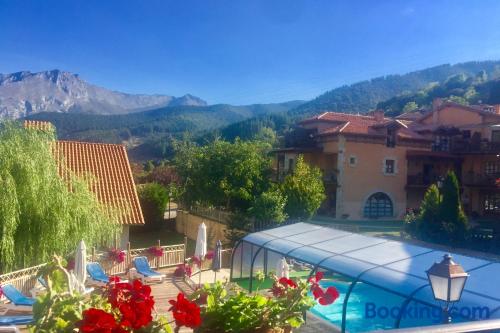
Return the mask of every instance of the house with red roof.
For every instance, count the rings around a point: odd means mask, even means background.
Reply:
[[[129,239],[129,226],[144,225],[144,220],[126,150],[123,145],[56,140],[53,151],[55,159],[60,163],[61,178],[68,179],[71,174],[87,180],[90,188],[100,202],[119,214],[118,222],[122,227],[120,246],[124,249]],[[23,125],[27,128],[32,128],[40,130],[53,130],[52,124],[48,122],[26,120]]]
[[[500,108],[496,106],[463,106],[452,102],[441,103],[437,100],[432,110],[395,118],[385,117],[383,111],[377,110],[365,115],[325,112],[299,122],[296,130],[285,139],[285,148],[276,150],[276,177],[281,179],[292,170],[297,157],[300,153],[307,162],[320,168],[323,172],[327,197],[319,213],[342,219],[360,220],[365,219],[401,219],[409,208],[418,208],[428,186],[440,180],[449,169],[454,169],[462,183],[462,195],[466,211],[471,215],[483,215],[500,214],[499,189],[489,185],[500,170],[499,158],[500,126]]]

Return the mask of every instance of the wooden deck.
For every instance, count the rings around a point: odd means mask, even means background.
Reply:
[[[173,321],[172,313],[167,310],[171,307],[168,301],[172,299],[176,299],[179,292],[182,292],[187,295],[190,295],[193,291],[192,287],[181,278],[177,278],[173,276],[175,268],[165,269],[159,270],[163,273],[167,275],[167,277],[162,284],[154,284],[150,285],[152,290],[153,295],[155,300],[155,308],[158,313],[162,315],[166,315],[173,329],[175,327],[175,323],[171,322]],[[184,327],[179,332],[192,332],[192,330]]]

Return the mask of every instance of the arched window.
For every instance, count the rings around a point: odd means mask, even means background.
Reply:
[[[393,204],[391,200],[387,194],[381,192],[377,192],[370,196],[367,200],[364,207],[364,217],[370,218],[391,217],[393,216]]]

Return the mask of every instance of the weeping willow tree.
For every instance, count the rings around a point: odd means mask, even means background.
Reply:
[[[12,122],[2,122],[0,126],[0,271],[4,272],[45,262],[55,253],[66,254],[74,250],[79,240],[83,239],[89,246],[98,246],[108,243],[118,231],[117,214],[99,203],[94,193],[89,190],[88,181],[75,177],[67,170],[58,170],[65,163],[59,163],[55,159],[53,152],[55,137],[54,133],[32,129],[24,129],[20,124]],[[69,179],[62,180],[59,174],[70,174]]]

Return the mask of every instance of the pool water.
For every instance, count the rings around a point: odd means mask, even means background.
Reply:
[[[346,316],[346,330],[352,333],[369,331],[381,329],[390,329],[394,328],[399,309],[404,302],[404,298],[366,284],[358,283],[354,288],[349,298]],[[342,322],[342,309],[345,296],[349,287],[350,283],[330,280],[324,280],[320,283],[323,288],[330,286],[335,286],[338,290],[341,296],[333,304],[326,306],[318,304],[311,309],[312,313],[340,327]],[[401,327],[405,327],[422,326],[436,324],[441,322],[441,314],[439,310],[423,305],[412,302],[408,306],[416,311],[410,313],[401,320]]]

